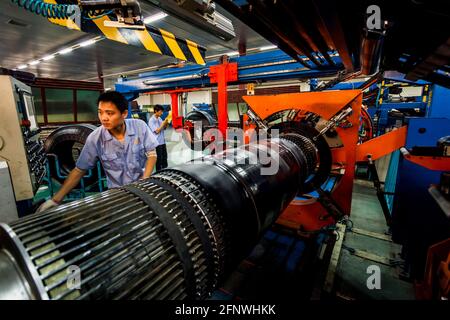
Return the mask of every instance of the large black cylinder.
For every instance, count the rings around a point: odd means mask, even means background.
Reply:
[[[203,299],[208,297],[221,281],[254,246],[264,230],[272,224],[301,188],[304,181],[314,173],[318,151],[310,138],[296,134],[287,134],[281,138],[267,140],[229,150],[156,173],[151,178],[76,201],[17,221],[9,226],[2,224],[0,230],[0,298],[7,299]]]

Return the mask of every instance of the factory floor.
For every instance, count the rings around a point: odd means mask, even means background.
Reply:
[[[343,226],[342,241],[336,241],[334,247],[328,248],[325,254],[321,250],[325,235],[307,240],[281,232],[277,229],[268,231],[246,259],[238,267],[224,283],[222,287],[213,294],[212,299],[223,300],[244,300],[273,299],[279,301],[332,299],[332,300],[415,300],[413,284],[401,279],[402,263],[400,256],[401,247],[391,241],[376,193],[371,182],[362,180],[355,180],[350,221],[347,229]],[[380,276],[378,282],[374,282],[374,265]],[[337,254],[334,271],[330,273],[333,262],[333,254]],[[331,274],[331,286],[329,279]]]
[[[335,274],[335,283],[334,294],[341,299],[371,299],[404,300],[415,299],[413,283],[401,279],[403,262],[400,256],[401,246],[392,242],[388,232],[388,228],[374,189],[372,182],[361,180],[355,180],[353,191],[351,220],[350,229],[346,231],[342,244]],[[374,277],[378,266],[380,273],[379,283]]]

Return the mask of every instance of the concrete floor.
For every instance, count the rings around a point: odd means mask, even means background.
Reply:
[[[354,228],[375,233],[376,234],[363,234],[350,231],[346,231],[335,276],[336,295],[344,299],[371,299],[404,300],[415,299],[413,284],[400,279],[403,262],[400,257],[401,246],[392,242],[388,234],[388,228],[371,181],[355,180],[353,192],[351,220]],[[380,268],[380,289],[369,289],[367,285],[368,278],[373,274],[367,267],[375,265]],[[373,236],[385,237],[386,241]]]

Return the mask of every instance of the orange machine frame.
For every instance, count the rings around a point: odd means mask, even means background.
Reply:
[[[350,215],[355,166],[357,161],[367,161],[367,144],[372,143],[371,148],[377,151],[375,155],[371,155],[373,160],[381,157],[404,145],[406,138],[406,129],[399,130],[389,135],[387,139],[377,138],[376,143],[370,140],[358,146],[358,135],[359,121],[362,103],[362,90],[346,90],[344,91],[330,91],[297,93],[261,96],[244,96],[243,98],[255,113],[263,120],[271,115],[280,111],[294,109],[312,112],[327,120],[346,106],[350,106],[354,112],[346,119],[352,126],[337,127],[336,130],[343,144],[342,147],[332,149],[333,169],[345,169],[345,172],[330,195],[345,215]],[[323,206],[317,201],[308,202],[293,200],[277,220],[277,224],[303,232],[316,231],[326,226],[336,222],[334,217],[330,216]]]

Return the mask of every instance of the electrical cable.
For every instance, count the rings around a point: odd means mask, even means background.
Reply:
[[[75,11],[76,10],[72,10],[74,5],[60,4],[56,4],[46,3],[41,0],[11,0],[12,3],[16,4],[21,7],[28,11],[42,16],[46,18],[53,19],[67,19],[74,15]]]

